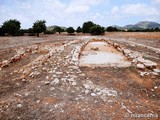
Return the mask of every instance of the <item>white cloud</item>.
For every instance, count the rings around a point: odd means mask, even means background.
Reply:
[[[47,21],[47,25],[54,25],[54,24],[67,26],[71,25],[75,26],[79,25],[77,24],[82,25],[76,21],[83,21],[88,20],[93,16],[89,16],[91,11],[92,7],[95,7],[109,0],[71,0],[67,2],[62,2],[62,0],[29,0],[25,1],[21,0],[14,0],[12,6],[9,6],[5,4],[0,5],[0,15],[1,21],[0,19],[0,24],[2,24],[2,22],[8,19],[13,19],[15,18],[21,21],[23,29],[24,28],[32,27],[33,22],[39,19],[44,19]]]
[[[112,6],[112,1],[108,0],[54,0],[13,0],[12,4],[12,6],[10,1],[9,5],[7,4],[3,4],[6,2],[3,2],[0,6],[0,24],[2,24],[5,20],[10,19],[18,19],[22,24],[22,28],[27,28],[32,27],[34,21],[41,19],[47,20],[46,21],[48,26],[49,25],[60,25],[68,27],[69,26],[77,27],[83,24],[83,22],[90,20],[96,23],[104,26],[109,25],[122,23],[127,22],[124,24],[128,24],[128,21],[132,20],[136,18],[136,20],[151,18],[155,20],[160,20],[159,10],[159,6],[157,6],[160,0],[152,0],[151,5],[149,5],[146,3],[128,4],[124,4],[126,3],[119,5],[118,3],[116,6]]]
[[[135,23],[143,20],[159,22],[160,18],[159,10],[156,6],[142,3],[137,3],[135,4],[125,4],[120,6],[120,5],[115,6],[114,5],[110,11],[106,11],[105,15],[106,17],[105,16],[106,21],[109,20],[108,23],[110,23],[110,25],[114,25],[115,24],[123,26],[123,25],[130,24],[135,24]]]
[[[78,6],[70,5],[66,10],[67,13],[83,13],[88,12],[90,8],[88,7],[90,6],[79,6],[81,5]]]
[[[139,4],[128,4],[121,7],[121,11],[123,11],[123,13],[128,15],[143,16],[152,16],[153,14],[153,16],[157,15],[155,16],[159,15],[159,13],[157,9],[153,7],[145,5],[146,4],[142,4],[138,3]]]
[[[83,13],[88,12],[91,8],[92,6],[96,6],[105,1],[103,0],[86,0],[88,1],[84,0],[78,0],[74,1],[76,0],[71,0],[71,1],[66,9],[66,12],[71,13]]]
[[[160,4],[160,0],[152,0],[154,4]]]
[[[65,9],[66,5],[62,3],[58,0],[29,0],[25,1],[19,0],[14,0],[13,5],[14,6],[10,6],[3,4],[5,5],[0,5],[0,16],[2,19],[0,21],[1,24],[3,20],[4,21],[8,19],[17,19],[22,22],[22,27],[25,28],[32,27],[33,22],[39,19],[45,19],[48,23],[48,20],[51,24],[51,21],[58,21],[58,17],[59,19],[62,17],[59,17],[64,15],[58,13],[62,12],[61,11]]]
[[[119,12],[119,8],[120,7],[116,6],[112,8],[111,13],[113,14],[117,14]]]

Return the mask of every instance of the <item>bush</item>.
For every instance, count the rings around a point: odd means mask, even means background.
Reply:
[[[105,30],[104,27],[102,27],[98,25],[94,25],[94,26],[90,28],[90,31],[91,35],[100,35],[104,34]]]
[[[53,29],[60,34],[61,34],[62,31],[63,33],[63,29],[61,27],[57,26]]]
[[[8,33],[7,34],[15,36],[15,35],[19,35],[20,28],[21,28],[20,24],[21,24],[18,20],[14,19],[13,20],[11,19],[6,21],[5,21],[2,26],[2,30],[4,34]]]
[[[110,26],[108,27],[107,27],[106,31],[110,32],[114,32],[119,30],[115,27]]]
[[[81,33],[82,32],[82,28],[79,26],[76,31],[77,33]]]
[[[154,31],[157,32],[159,32],[160,30],[160,28],[156,27]]]
[[[70,35],[74,33],[75,31],[73,27],[70,27],[66,29],[67,33],[71,34]]]

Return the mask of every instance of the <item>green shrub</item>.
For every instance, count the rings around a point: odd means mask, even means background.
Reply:
[[[7,32],[7,34],[15,36],[16,35],[18,35],[21,27],[20,24],[21,24],[18,20],[14,19],[10,19],[10,20],[5,21],[2,26],[2,29],[5,35]]]
[[[71,34],[70,35],[74,33],[75,31],[73,27],[69,27],[66,29],[67,33]]]
[[[90,31],[91,35],[102,35],[106,32],[105,31],[104,27],[102,27],[98,25],[94,25],[94,26],[90,28]]]

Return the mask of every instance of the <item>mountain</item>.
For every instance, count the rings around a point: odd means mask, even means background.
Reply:
[[[160,29],[160,24],[155,22],[145,21],[140,21],[142,22],[137,22],[139,23],[135,24],[135,27],[137,27],[145,29],[150,28],[148,29],[159,27]]]
[[[137,30],[147,29],[158,28],[156,27],[160,28],[160,24],[155,22],[147,21],[141,21],[137,23],[132,25],[133,24],[126,25],[122,27],[119,26],[116,28],[120,29],[118,28],[122,29],[126,29]],[[116,25],[113,26],[116,27]]]

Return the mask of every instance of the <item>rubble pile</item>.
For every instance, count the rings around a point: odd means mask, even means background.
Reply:
[[[131,60],[132,62],[139,71],[140,72],[140,76],[142,76],[142,77],[146,75],[158,75],[160,74],[159,69],[155,69],[157,68],[157,63],[154,62],[150,60],[143,58],[143,54],[136,51],[133,51],[129,49],[127,49],[123,46],[116,43],[114,43],[110,41],[105,41],[110,45],[111,45],[116,49],[121,52],[123,52],[123,54],[129,59],[127,60]]]

